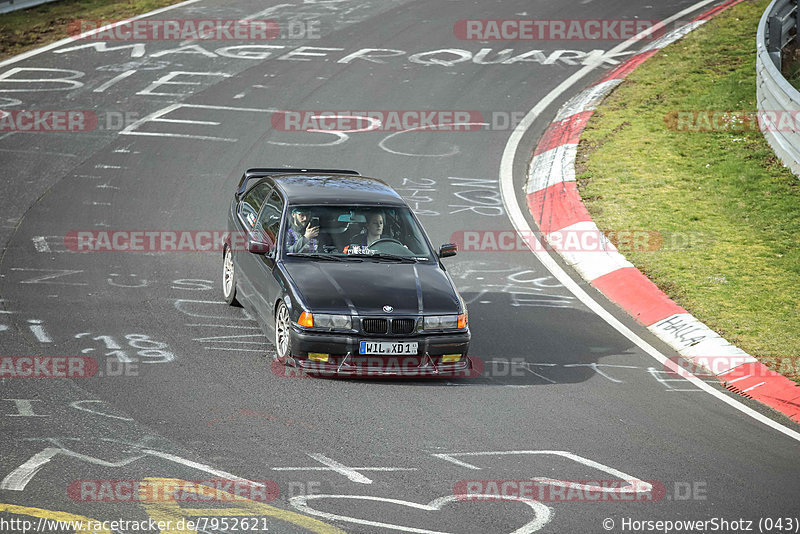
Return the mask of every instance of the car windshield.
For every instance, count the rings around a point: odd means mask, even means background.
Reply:
[[[343,259],[362,260],[368,258],[378,261],[412,262],[419,261],[433,261],[434,257],[421,228],[407,207],[383,206],[349,206],[313,205],[290,207],[288,215],[289,219],[284,236],[283,251],[290,257],[312,259]]]

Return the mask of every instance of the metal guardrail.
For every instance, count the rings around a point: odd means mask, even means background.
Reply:
[[[795,127],[788,128],[784,126],[789,114],[792,118],[791,123],[795,124],[794,116],[800,116],[800,91],[791,86],[781,73],[782,56],[784,47],[794,39],[800,24],[800,9],[797,0],[773,0],[768,7],[760,20],[757,33],[757,55],[756,59],[757,81],[757,103],[760,127],[769,144],[780,159],[795,175],[800,176],[800,131]]]
[[[5,13],[36,6],[37,5],[49,2],[58,1],[56,0],[0,0],[0,14]]]

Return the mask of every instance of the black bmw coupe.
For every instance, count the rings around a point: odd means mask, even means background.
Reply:
[[[223,296],[230,305],[241,304],[256,317],[268,337],[274,341],[278,362],[316,374],[363,376],[470,376],[475,367],[467,356],[470,339],[466,307],[440,259],[457,254],[456,245],[443,244],[436,253],[411,209],[391,187],[379,179],[364,177],[354,171],[314,169],[273,169],[247,169],[239,183],[229,209],[229,228],[223,254]]]

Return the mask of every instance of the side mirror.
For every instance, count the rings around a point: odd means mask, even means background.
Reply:
[[[450,243],[441,245],[439,252],[439,257],[444,258],[454,256],[457,254],[458,248],[456,244]]]
[[[251,235],[248,239],[247,244],[247,251],[251,253],[258,254],[269,254],[272,248],[272,244],[267,241],[262,241],[263,237],[259,236],[255,236]]]

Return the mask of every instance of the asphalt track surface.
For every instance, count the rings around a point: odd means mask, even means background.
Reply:
[[[92,356],[105,376],[79,379],[3,379],[0,406],[0,503],[49,510],[42,512],[1,507],[0,519],[50,517],[55,510],[100,520],[164,518],[184,515],[168,503],[84,502],[67,490],[76,481],[170,478],[190,481],[232,476],[276,483],[281,491],[270,510],[251,508],[242,513],[260,517],[257,529],[278,532],[324,531],[328,527],[304,522],[309,516],[348,532],[620,532],[624,520],[746,520],[798,515],[800,444],[681,379],[672,380],[660,364],[583,306],[528,251],[463,253],[444,261],[469,305],[473,355],[485,363],[482,378],[444,381],[294,379],[273,372],[273,349],[242,309],[225,307],[220,295],[221,257],[218,253],[73,253],[63,237],[74,230],[224,230],[226,210],[239,175],[250,166],[348,167],[388,181],[414,206],[434,243],[445,243],[458,230],[513,230],[499,195],[498,168],[511,128],[462,132],[362,132],[339,136],[328,133],[275,131],[269,110],[478,110],[484,117],[526,112],[582,66],[575,51],[611,50],[620,41],[481,42],[457,40],[452,29],[458,19],[665,19],[693,5],[691,1],[475,2],[357,1],[288,3],[202,1],[168,11],[157,18],[263,18],[319,22],[319,38],[271,40],[283,48],[262,59],[226,57],[215,50],[244,43],[198,43],[202,48],[175,50],[181,43],[158,41],[121,49],[72,48],[88,41],[67,44],[0,67],[0,101],[6,109],[92,110],[113,123],[121,112],[136,120],[178,103],[161,118],[80,133],[19,133],[0,136],[3,179],[0,278],[0,344],[2,356]],[[459,480],[527,480],[536,477],[567,481],[648,480],[665,492],[657,502],[462,502],[451,498]],[[560,104],[614,65],[608,61],[554,103],[525,135],[514,161],[515,188],[524,207],[523,184],[531,149]],[[413,55],[443,49],[462,49],[472,56],[489,47],[488,63],[502,49],[514,49],[505,59],[539,48],[552,61],[481,64],[454,54]],[[609,311],[667,356],[676,354],[592,292]],[[377,62],[344,57],[368,47],[395,50]],[[198,516],[225,515],[208,504],[180,503]],[[152,85],[176,71],[207,74],[177,75],[172,80],[198,84]],[[798,427],[776,413],[749,404],[794,431]],[[322,47],[316,55],[286,54],[302,46]],[[744,532],[747,522],[719,529]],[[616,521],[609,531],[602,526],[605,517]]]

